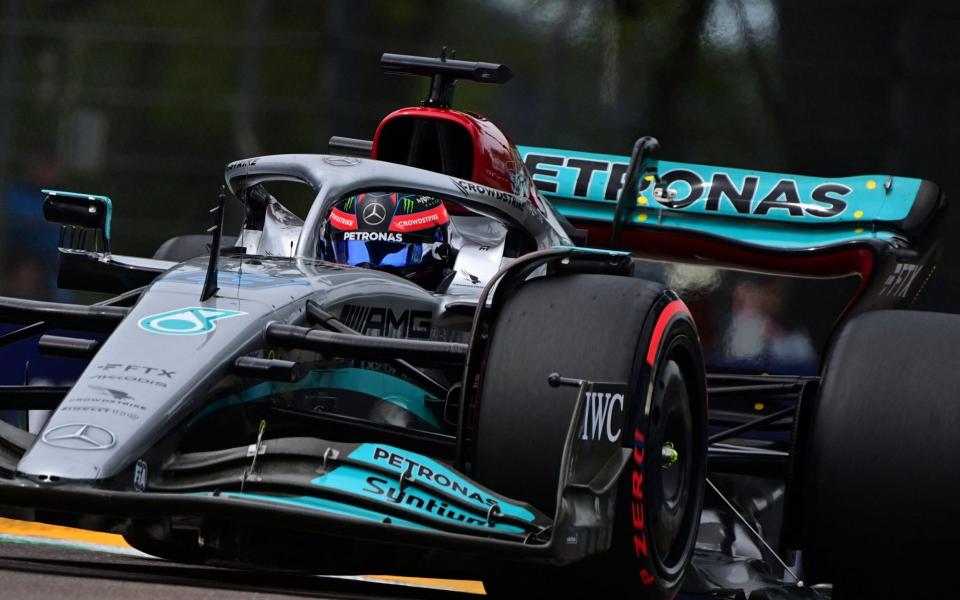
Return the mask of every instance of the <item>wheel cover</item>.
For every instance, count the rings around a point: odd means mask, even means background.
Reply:
[[[668,351],[667,356],[658,370],[652,401],[648,432],[648,454],[651,458],[646,467],[646,476],[649,482],[650,533],[653,551],[652,556],[659,572],[668,576],[676,574],[684,568],[699,525],[699,500],[702,496],[704,463],[697,458],[703,452],[702,443],[694,437],[695,425],[691,404],[692,396],[676,359],[676,352]]]

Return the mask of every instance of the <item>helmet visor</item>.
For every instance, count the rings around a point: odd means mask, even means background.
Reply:
[[[390,191],[372,191],[346,197],[332,207],[328,215],[324,236],[327,242],[320,255],[341,264],[401,270],[405,274],[427,269],[441,263],[445,255],[446,229],[449,217],[440,198]]]
[[[430,246],[434,244],[409,243],[385,241],[371,241],[345,240],[341,239],[332,241],[333,250],[336,263],[354,265],[370,265],[376,267],[385,267],[403,268],[419,265],[424,255],[424,246]]]

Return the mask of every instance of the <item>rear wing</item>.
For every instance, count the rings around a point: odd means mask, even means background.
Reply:
[[[688,230],[774,250],[806,249],[872,238],[893,243],[898,236],[910,244],[918,245],[941,200],[938,186],[919,179],[881,175],[822,178],[659,160],[650,156],[641,167],[634,202],[630,202],[625,227],[640,223],[665,229]],[[556,209],[570,220],[612,224],[631,157],[527,146],[517,147],[540,192],[549,198]]]
[[[590,246],[620,248],[651,257],[757,269],[778,274],[826,277],[859,274],[863,282],[845,312],[909,305],[931,273],[940,249],[940,226],[946,203],[939,187],[926,180],[888,175],[867,175],[825,178],[667,161],[656,156],[659,145],[654,138],[640,138],[631,157],[528,146],[517,147],[537,188],[570,223],[587,231]]]

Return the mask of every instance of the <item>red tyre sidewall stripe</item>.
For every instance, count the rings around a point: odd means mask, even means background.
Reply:
[[[648,349],[646,359],[647,365],[651,367],[655,365],[657,356],[662,340],[664,334],[668,328],[672,319],[678,314],[685,315],[693,321],[689,310],[682,300],[676,299],[667,304],[659,316],[654,329]]]
[[[654,585],[657,579],[650,554],[650,540],[645,512],[645,466],[644,462],[645,450],[645,439],[641,427],[637,426],[634,432],[633,441],[632,468],[630,489],[631,493],[631,504],[630,508],[631,518],[633,547],[639,570],[638,574],[640,587],[648,587]],[[692,322],[692,317],[686,305],[678,298],[667,303],[658,315],[650,340],[646,357],[646,361],[651,379],[655,376],[657,356],[664,337],[674,319],[686,315]]]

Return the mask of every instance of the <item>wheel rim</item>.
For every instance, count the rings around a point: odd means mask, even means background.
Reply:
[[[691,405],[691,396],[674,353],[669,353],[658,371],[649,425],[649,448],[654,459],[649,462],[645,472],[648,477],[651,521],[650,529],[654,560],[662,574],[669,576],[677,573],[684,568],[699,521],[699,499],[702,495],[703,466],[699,456],[702,452],[701,444],[694,437],[695,425]]]

